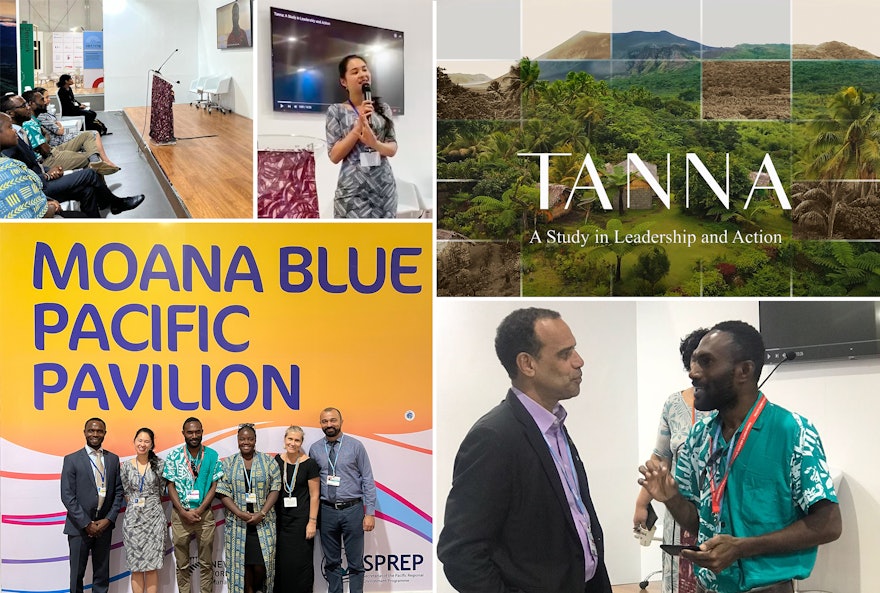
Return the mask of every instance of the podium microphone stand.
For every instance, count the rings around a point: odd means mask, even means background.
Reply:
[[[178,50],[176,48],[158,69],[151,71],[150,129],[149,135],[153,143],[161,145],[177,143],[174,133],[173,111],[174,91],[171,82],[165,79],[161,73],[161,69]]]

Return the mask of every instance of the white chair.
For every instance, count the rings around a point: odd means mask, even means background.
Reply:
[[[207,103],[207,100],[205,91],[205,87],[210,77],[205,76],[192,80],[189,90],[197,96],[197,99],[191,103],[192,106],[199,107]]]
[[[205,86],[204,91],[208,96],[208,100],[206,104],[206,110],[210,113],[214,108],[224,114],[231,111],[231,109],[224,107],[220,104],[220,97],[228,93],[231,83],[231,77],[227,76],[217,76],[210,79]]]
[[[429,210],[422,197],[417,186],[413,183],[395,178],[397,188],[398,200],[398,207],[397,218],[420,218]]]

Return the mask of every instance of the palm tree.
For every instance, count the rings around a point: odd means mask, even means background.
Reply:
[[[534,88],[538,81],[540,74],[540,70],[537,61],[532,61],[527,57],[523,57],[518,64],[510,67],[508,86],[508,96],[513,97],[521,97],[529,108],[533,106],[534,98]]]
[[[624,216],[624,190],[627,186],[628,180],[627,170],[623,165],[614,166],[611,173],[606,173],[603,177],[602,183],[604,188],[612,187],[617,190],[618,213],[620,217]]]
[[[850,179],[874,179],[880,164],[880,121],[873,94],[866,94],[860,88],[848,87],[835,94],[829,101],[825,114],[818,116],[811,124],[811,129],[816,135],[808,147],[809,153],[805,169],[807,174],[817,179],[829,182],[825,187],[816,187],[810,199],[821,199],[825,208],[825,228],[829,239],[833,237],[836,215],[847,192],[841,180]],[[815,211],[816,202],[801,202],[801,212]],[[868,184],[861,184],[863,196]]]
[[[606,243],[598,243],[596,248],[590,252],[590,257],[601,257],[610,253],[616,258],[616,264],[614,277],[617,282],[621,281],[622,258],[639,248],[640,244],[614,241],[615,233],[619,236],[627,234],[642,234],[650,228],[651,222],[644,222],[624,231],[623,223],[618,219],[609,219],[604,230],[594,226],[586,226],[581,228],[582,232],[588,233],[594,237],[603,232],[611,239]]]

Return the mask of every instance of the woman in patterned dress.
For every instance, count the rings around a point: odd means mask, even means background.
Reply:
[[[158,571],[163,565],[167,527],[166,517],[161,502],[161,497],[165,491],[166,483],[162,477],[163,461],[154,454],[154,432],[148,428],[140,428],[136,433],[134,441],[136,457],[121,464],[121,478],[127,503],[123,524],[123,539],[128,567],[131,572],[131,586],[133,593],[156,593],[158,584]]]
[[[327,141],[330,159],[334,164],[342,162],[335,196],[334,209],[334,218],[395,218],[397,213],[397,192],[395,180],[388,158],[397,153],[397,143],[389,106],[381,101],[365,99],[363,87],[371,82],[371,74],[364,59],[356,55],[348,55],[339,64],[340,85],[348,92],[347,102],[331,105],[327,113],[326,128]]]
[[[238,453],[223,460],[223,476],[218,484],[216,492],[227,510],[224,535],[227,588],[229,593],[253,593],[257,591],[273,591],[274,579],[276,540],[276,520],[274,508],[281,486],[280,474],[277,463],[270,455],[256,451],[256,434],[252,424],[242,424],[238,431]]]
[[[712,414],[714,411],[699,411],[694,408],[694,389],[690,387],[669,396],[664,404],[658,429],[657,441],[651,459],[665,462],[668,466],[674,468],[678,461],[680,448],[686,440],[694,423]],[[661,593],[696,593],[696,583],[691,562],[680,557],[662,553],[663,576],[661,584]],[[667,509],[663,522],[663,543],[691,545],[696,544],[696,535],[684,530],[674,520],[671,514]],[[685,370],[690,371],[691,356],[708,330],[703,327],[692,332],[681,341],[679,350]],[[644,526],[647,518],[647,508],[652,499],[647,490],[641,487],[637,500],[633,522],[635,527]]]

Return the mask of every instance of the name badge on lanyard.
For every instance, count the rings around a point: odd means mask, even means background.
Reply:
[[[102,486],[97,489],[98,495],[102,497],[106,497],[107,492],[106,487]]]
[[[245,498],[245,502],[254,504],[258,501],[257,500],[256,494],[252,492],[247,492]]]
[[[373,151],[362,151],[360,154],[360,166],[365,167],[374,167],[380,165],[380,153]]]
[[[136,507],[144,507],[145,505],[145,498],[135,498],[132,502],[133,506]]]
[[[293,508],[297,507],[297,498],[295,497],[286,497],[282,500],[284,500],[284,507],[287,508]]]
[[[341,482],[341,478],[340,476],[330,475],[327,479],[327,485],[330,486],[339,487]]]
[[[200,499],[200,491],[196,489],[192,489],[194,490],[189,490],[186,495],[186,500],[191,501],[199,501]]]

